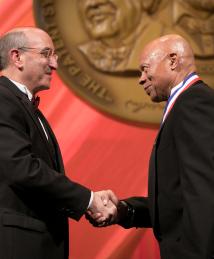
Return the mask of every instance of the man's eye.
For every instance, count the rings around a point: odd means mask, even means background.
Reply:
[[[141,72],[143,72],[147,73],[149,68],[148,66],[141,66]]]
[[[48,49],[44,49],[46,50],[43,50],[39,53],[42,55],[47,58],[50,57],[50,56],[52,52],[52,50]]]
[[[47,51],[43,50],[45,51],[41,51],[41,55],[42,55],[47,58],[48,56],[49,58],[49,51]]]

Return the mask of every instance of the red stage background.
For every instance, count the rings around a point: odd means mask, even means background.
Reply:
[[[116,121],[101,114],[77,98],[66,86],[55,73],[52,81],[51,90],[47,91],[41,93],[41,108],[51,124],[60,144],[63,156],[67,174],[70,178],[83,184],[94,190],[111,189],[121,198],[137,195],[147,195],[147,173],[150,151],[158,129],[146,128],[140,128]],[[107,228],[97,229],[91,226],[84,217],[77,223],[70,219],[70,259],[159,259],[159,250],[151,230],[137,229],[125,230],[118,226],[114,226]],[[31,0],[0,0],[0,34],[14,27],[23,26],[35,26]]]

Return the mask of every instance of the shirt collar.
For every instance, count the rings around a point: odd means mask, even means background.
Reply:
[[[18,89],[26,95],[27,95],[28,98],[31,102],[33,95],[32,94],[26,86],[20,83],[13,80],[9,79],[11,81],[16,85]]]

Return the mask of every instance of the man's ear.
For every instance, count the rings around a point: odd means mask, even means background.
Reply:
[[[9,54],[11,62],[19,69],[22,69],[23,65],[23,61],[22,61],[20,53],[18,49],[11,49]]]
[[[169,55],[170,59],[170,64],[171,70],[175,70],[177,68],[178,64],[178,57],[176,53],[172,53]]]

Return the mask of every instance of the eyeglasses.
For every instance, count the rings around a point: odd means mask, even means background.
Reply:
[[[54,51],[53,49],[47,48],[41,50],[37,48],[28,47],[24,47],[25,46],[17,48],[20,50],[26,51],[30,51],[41,55],[45,58],[47,59],[54,58],[57,62],[58,56]],[[33,51],[35,50],[39,52],[37,52]]]

